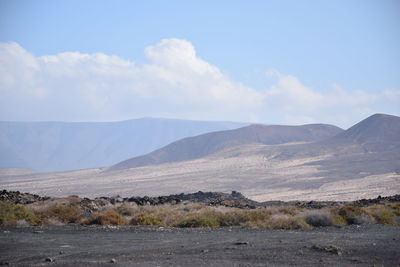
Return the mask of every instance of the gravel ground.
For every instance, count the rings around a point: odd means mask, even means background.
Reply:
[[[394,226],[372,225],[321,228],[310,230],[268,230],[244,228],[192,229],[182,229],[162,227],[115,227],[69,225],[65,226],[11,228],[0,228],[0,264],[14,266],[397,266],[400,266],[400,228]]]

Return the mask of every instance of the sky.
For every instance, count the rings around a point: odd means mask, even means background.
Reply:
[[[221,120],[275,124],[331,123],[346,128],[375,113],[400,114],[400,0],[311,0],[241,1],[235,0],[203,1],[122,1],[0,0],[0,120],[11,121],[114,121],[146,117],[158,117],[199,120]]]

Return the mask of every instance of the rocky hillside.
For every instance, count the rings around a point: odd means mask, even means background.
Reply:
[[[256,143],[261,144],[273,145],[294,142],[313,142],[327,139],[343,131],[343,130],[335,126],[323,124],[312,124],[308,125],[297,126],[265,125],[252,125],[238,129],[209,133],[193,137],[183,139],[170,144],[162,148],[145,155],[126,160],[109,168],[108,171],[112,171],[163,163],[185,161],[204,157],[221,150],[236,146]]]

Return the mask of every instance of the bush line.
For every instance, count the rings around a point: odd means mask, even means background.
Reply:
[[[373,205],[365,207],[352,206],[348,205],[321,209],[302,209],[294,206],[276,207],[267,207],[249,210],[222,206],[209,206],[197,203],[187,203],[172,205],[168,204],[157,206],[139,206],[134,203],[117,203],[113,205],[105,206],[97,212],[91,212],[86,210],[71,198],[70,201],[58,203],[44,201],[26,205],[15,204],[5,201],[0,201],[0,226],[18,226],[61,225],[71,223],[87,225],[146,225],[180,227],[223,227],[228,226],[251,227],[257,227],[271,229],[292,229],[350,225],[355,224],[377,224],[400,225],[400,203],[393,203]]]

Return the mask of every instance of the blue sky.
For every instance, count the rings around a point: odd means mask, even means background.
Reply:
[[[249,121],[268,123],[297,124],[312,122],[325,122],[347,127],[372,113],[379,112],[400,115],[400,1],[379,0],[317,1],[80,1],[36,1],[0,0],[0,68],[2,97],[0,111],[0,120],[34,120],[93,121],[116,120],[146,116],[171,117],[186,119]],[[17,111],[13,107],[22,105],[27,108]],[[154,54],[146,53],[152,46]],[[100,75],[107,69],[107,76]]]

